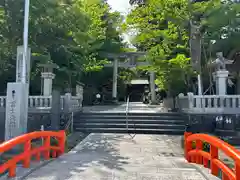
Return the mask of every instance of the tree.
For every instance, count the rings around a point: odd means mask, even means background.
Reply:
[[[179,84],[187,84],[187,73],[191,72],[189,64],[188,39],[188,30],[186,25],[187,20],[190,15],[188,9],[188,2],[184,0],[177,1],[177,0],[168,1],[164,0],[149,0],[144,4],[146,5],[136,6],[128,16],[127,19],[127,27],[131,29],[136,29],[137,34],[132,43],[141,51],[147,51],[147,59],[151,62],[152,66],[147,68],[149,70],[154,70],[157,74],[157,83],[161,88],[166,89],[173,95],[180,93],[171,91],[176,88]],[[178,92],[182,90],[182,88],[177,88]]]
[[[201,26],[201,31],[204,46],[202,56],[203,68],[205,68],[209,60],[209,54],[213,53],[220,49],[227,46],[223,51],[229,52],[228,51],[233,48],[239,46],[237,39],[239,35],[239,19],[238,21],[239,4],[228,1],[223,2],[219,0],[205,1],[198,1],[190,4],[188,0],[158,0],[138,1],[131,0],[135,7],[128,16],[126,22],[123,26],[125,30],[133,30],[136,32],[136,36],[132,41],[133,44],[138,50],[147,52],[147,60],[151,62],[152,66],[145,68],[148,70],[154,70],[157,74],[157,84],[162,88],[168,90],[169,93],[174,96],[181,92],[192,91],[191,80],[196,73],[192,70],[190,63],[189,42],[190,32],[189,19]],[[215,43],[212,47],[212,52],[206,51],[206,49],[211,49],[210,44],[214,39]],[[204,74],[204,78],[208,77],[208,73]],[[206,68],[202,70],[206,73]],[[221,21],[219,21],[219,17],[221,17]]]
[[[48,0],[46,1],[32,0],[30,6],[29,44],[32,50],[32,54],[33,66],[31,79],[32,93],[38,93],[40,77],[40,70],[37,64],[50,61],[57,64],[59,67],[56,72],[57,76],[55,82],[58,86],[71,88],[76,81],[81,81],[85,73],[92,71],[97,71],[101,70],[106,60],[98,55],[100,51],[111,51],[113,46],[115,51],[121,51],[122,45],[119,32],[116,28],[121,22],[121,18],[119,14],[112,12],[109,6],[104,1],[96,0],[70,0]],[[24,0],[15,1],[13,0],[3,0],[0,5],[0,37],[1,41],[0,48],[0,63],[2,67],[0,71],[0,82],[14,81],[15,77],[16,51],[17,46],[22,44],[23,18],[23,14]],[[6,89],[6,82],[1,88],[2,91]]]

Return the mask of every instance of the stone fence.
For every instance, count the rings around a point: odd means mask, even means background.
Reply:
[[[52,106],[52,97],[50,96],[29,96],[28,101],[29,112],[36,111],[50,110]],[[70,106],[69,107],[71,108],[70,111],[78,111],[82,109],[82,103],[83,97],[81,96],[72,96],[68,94],[61,96],[60,103],[61,103],[60,107],[62,111],[64,108],[64,103],[69,102],[70,102]],[[3,109],[6,107],[6,96],[0,96],[0,108]]]
[[[239,114],[240,112],[240,95],[195,95],[192,93],[188,93],[188,95],[186,96],[180,94],[177,99],[176,101],[177,103],[177,107],[184,112],[189,113],[206,113],[211,114],[211,113],[232,114]]]
[[[189,131],[196,132],[201,132],[214,134],[226,140],[233,145],[239,145],[240,139],[239,135],[240,129],[240,95],[195,95],[192,93],[188,93],[187,97],[181,94],[176,99],[178,109],[187,117]]]

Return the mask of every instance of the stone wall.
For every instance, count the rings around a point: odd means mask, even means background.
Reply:
[[[240,145],[240,140],[239,142],[240,136],[240,114],[201,114],[192,113],[188,114],[185,114],[188,119],[188,123],[187,124],[189,125],[188,130],[189,131],[196,133],[208,133],[212,134],[228,139],[237,139],[238,142],[233,142],[232,140],[232,144],[236,144]]]
[[[37,131],[41,129],[41,125],[45,125],[43,126],[45,127],[49,126],[51,121],[50,118],[50,114],[49,112],[43,113],[45,112],[29,112],[28,117],[28,132]],[[5,131],[5,111],[6,110],[2,109],[0,111],[0,141],[4,141]]]
[[[38,131],[40,130],[42,125],[43,125],[46,130],[50,130],[51,120],[51,113],[46,111],[47,112],[31,112],[31,110],[28,114],[28,132]],[[0,109],[0,142],[4,141],[5,131],[5,109],[1,108]],[[63,111],[60,115],[59,125],[59,129],[63,129],[68,121],[72,118],[72,112],[67,113],[63,113]],[[73,118],[79,118],[79,116],[81,113],[81,111],[77,112],[74,112],[73,114]]]

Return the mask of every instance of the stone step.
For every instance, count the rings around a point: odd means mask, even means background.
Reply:
[[[163,116],[172,117],[182,117],[182,114],[180,113],[174,113],[170,112],[172,113],[165,112],[167,113],[161,113],[149,112],[145,111],[147,112],[130,112],[129,111],[128,116],[140,116],[157,117],[165,117]],[[83,112],[81,116],[104,116],[102,115],[107,116],[126,116],[126,112],[124,111],[120,112],[122,111],[114,111],[114,110],[110,112],[108,111],[94,112],[96,111],[88,112]]]
[[[76,120],[74,120],[74,130],[82,132],[97,132],[102,133],[100,132],[109,133],[125,133],[129,132],[133,133],[146,134],[173,134],[182,135],[185,130],[185,122],[183,114],[172,112],[168,112],[154,113],[146,111],[140,112],[131,112],[126,116],[126,112],[118,112],[113,109],[108,111],[98,112],[86,112],[82,113],[80,117]],[[127,131],[126,125],[126,121],[128,121],[128,129]],[[140,107],[135,107],[138,109]],[[124,109],[124,107],[121,108]]]
[[[128,118],[128,122],[130,123],[141,124],[163,124],[172,124],[181,125],[185,125],[185,121],[181,120],[169,120],[165,119],[163,120],[145,119],[134,119]],[[74,120],[74,124],[89,123],[101,123],[114,124],[118,124],[126,123],[127,119],[92,119],[88,118],[90,119],[80,119]]]
[[[185,126],[184,125],[166,124],[162,125],[156,124],[137,124],[129,123],[128,126],[129,128],[146,129],[164,129],[177,129],[184,130],[185,128]],[[127,126],[127,124],[125,123],[117,124],[99,123],[84,123],[80,124],[80,123],[78,124],[74,124],[74,127],[78,128],[107,128],[105,129],[112,128],[126,128]]]
[[[156,116],[140,115],[130,115],[126,116],[126,114],[117,115],[119,114],[107,115],[104,114],[100,115],[87,115],[83,114],[79,117],[82,119],[126,119],[127,116],[129,120],[130,119],[143,119],[152,120],[150,119],[155,120],[183,120],[184,118],[180,116]]]
[[[77,131],[89,133],[124,133],[141,134],[160,134],[177,135],[182,135],[184,134],[184,130],[172,129],[146,129],[148,128],[142,129],[135,129],[131,128],[127,129],[125,128],[107,128],[109,129],[103,128],[75,128],[75,131]]]

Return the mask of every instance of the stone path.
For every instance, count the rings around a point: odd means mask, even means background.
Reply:
[[[206,171],[205,172],[193,165],[186,163],[183,157],[183,153],[181,147],[181,136],[155,135],[137,135],[132,139],[128,134],[102,134],[98,133],[90,135],[70,152],[53,161],[31,173],[22,179],[29,180],[194,180],[217,179],[211,175]]]

